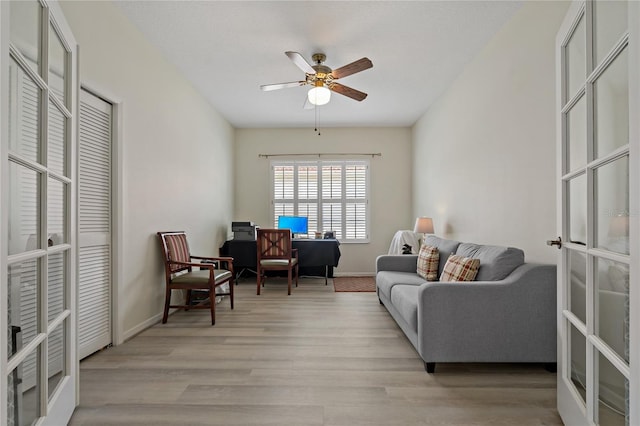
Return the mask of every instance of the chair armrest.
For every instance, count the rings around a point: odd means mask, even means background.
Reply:
[[[199,267],[209,269],[215,269],[215,265],[211,263],[188,262],[183,262],[170,260],[167,262],[170,264],[180,265],[184,266]]]
[[[190,257],[193,259],[198,259],[205,260],[213,262],[221,262],[226,263],[226,269],[233,273],[233,257],[208,257],[191,255]],[[207,264],[207,261],[203,263]],[[211,264],[213,263],[208,263]]]
[[[510,351],[502,348],[518,347],[525,351],[536,352],[530,348],[532,343],[550,356],[555,356],[556,298],[556,265],[523,264],[502,281],[451,282],[447,283],[436,282],[422,284],[418,292],[418,322],[422,328],[418,343],[421,355],[434,361],[449,359],[461,361],[468,359],[490,359],[494,355]]]
[[[298,258],[298,249],[293,249],[291,250],[292,252],[292,258]]]
[[[190,257],[193,259],[209,260],[214,261],[222,261],[231,262],[234,260],[233,257],[208,257],[191,255]]]
[[[381,255],[376,258],[376,273],[381,271],[416,272],[417,270],[417,255]]]

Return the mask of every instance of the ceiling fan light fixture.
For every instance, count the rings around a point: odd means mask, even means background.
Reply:
[[[308,93],[308,99],[311,104],[319,106],[327,104],[330,100],[331,95],[331,91],[327,87],[323,86],[317,86],[310,89]]]

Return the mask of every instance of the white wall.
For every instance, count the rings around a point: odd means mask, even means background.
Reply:
[[[237,129],[235,140],[235,207],[234,220],[249,221],[264,227],[272,226],[272,210],[270,202],[270,159],[258,158],[258,154],[297,153],[382,153],[381,157],[370,158],[371,170],[371,213],[370,242],[366,244],[344,244],[340,246],[341,258],[335,274],[373,274],[375,270],[375,257],[387,253],[392,238],[397,230],[413,228],[414,217],[411,211],[411,130],[407,128],[322,128],[322,136],[317,135],[309,129]],[[306,157],[291,157],[298,160]],[[333,157],[321,157],[328,160]],[[334,157],[344,159],[349,157]]]
[[[116,266],[122,270],[122,280],[114,282],[118,289],[116,326],[124,338],[157,320],[162,310],[165,286],[157,231],[184,230],[188,233],[191,250],[194,254],[215,255],[226,236],[232,213],[233,200],[232,181],[233,129],[179,73],[175,67],[169,64],[111,2],[70,2],[62,1],[62,8],[80,46],[80,80],[119,98],[123,107],[122,174],[123,186],[121,214],[123,218],[122,264]]]
[[[527,261],[556,263],[557,251],[545,246],[545,241],[556,236],[555,178],[556,174],[555,145],[555,35],[568,6],[568,2],[527,2],[464,70],[454,83],[413,127],[413,187],[414,215],[433,216],[436,235],[468,242],[508,245],[523,248]]]

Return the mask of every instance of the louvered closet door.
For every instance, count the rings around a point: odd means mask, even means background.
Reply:
[[[111,173],[112,105],[82,88],[80,108],[79,167],[79,304],[78,327],[79,357],[81,359],[112,343],[111,298],[111,281],[112,274],[111,257]]]

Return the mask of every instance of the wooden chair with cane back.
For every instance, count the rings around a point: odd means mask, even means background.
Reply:
[[[260,295],[261,288],[264,284],[266,276],[265,271],[287,271],[288,283],[288,295],[291,294],[292,275],[295,273],[295,280],[296,288],[298,285],[298,264],[297,249],[292,249],[292,241],[290,229],[263,229],[261,228],[257,230],[257,295]]]
[[[191,255],[185,232],[180,231],[172,232],[157,232],[164,257],[166,288],[165,303],[162,324],[167,322],[169,308],[198,309],[210,309],[211,315],[211,324],[215,325],[215,314],[216,296],[229,296],[231,309],[234,309],[234,282],[235,276],[233,268],[233,257],[207,257]],[[186,290],[186,299],[184,305],[171,305],[171,290]],[[192,298],[193,290],[206,292],[207,298],[194,304]],[[221,291],[221,285],[228,283],[229,291]]]

